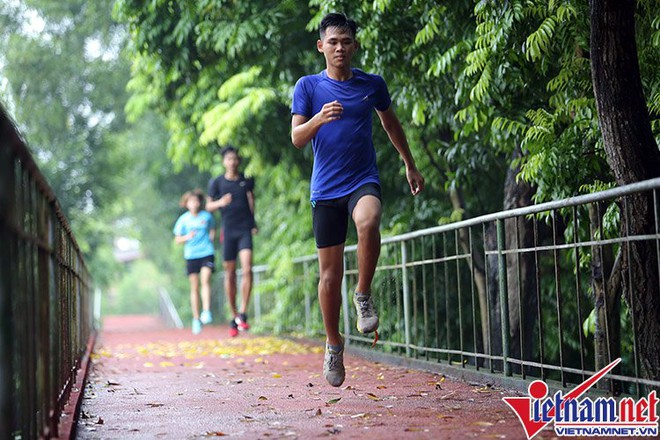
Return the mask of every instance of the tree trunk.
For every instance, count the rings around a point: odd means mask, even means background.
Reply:
[[[537,320],[537,288],[535,275],[536,271],[534,254],[530,252],[511,254],[506,256],[510,335],[510,356],[522,360],[532,360],[534,341],[534,330]],[[517,167],[508,171],[505,182],[504,206],[505,210],[529,206],[533,204],[532,197],[534,193],[534,188],[524,181],[516,178],[521,169]],[[533,222],[524,217],[517,217],[505,221],[506,248],[510,250],[515,249],[530,248],[534,246],[534,239]],[[517,148],[513,152],[510,163],[515,163],[523,153]],[[513,372],[520,372],[516,364]]]
[[[620,279],[621,269],[621,261],[618,256],[615,265],[612,245],[593,245],[591,249],[591,284],[594,295],[594,311],[595,317],[594,334],[595,370],[599,371],[613,361],[621,356],[621,331],[620,308],[621,287],[619,283],[611,283],[607,280]],[[589,213],[592,235],[592,240],[596,240],[603,235],[602,224],[602,213],[606,205],[602,203],[599,205],[595,204],[589,205]],[[609,389],[616,395],[621,394],[621,382],[602,380],[597,384],[600,389]]]
[[[635,41],[634,0],[591,0],[591,43],[592,79],[605,150],[609,164],[619,185],[623,185],[660,176],[660,152],[652,134],[648,112],[642,88]],[[635,241],[622,245],[621,254],[623,271],[622,284],[624,296],[630,309],[640,362],[645,378],[660,381],[660,302],[657,255],[654,243],[646,241]],[[622,203],[621,237],[655,233],[653,203],[649,196],[628,196]]]
[[[534,253],[525,252],[506,256],[508,296],[510,351],[509,355],[515,359],[532,360],[534,345],[534,330],[537,320],[537,305],[535,267]],[[488,256],[488,274],[490,309],[490,317],[493,354],[502,354],[500,303],[498,287],[498,263],[497,256]],[[510,168],[507,173],[504,188],[504,209],[507,210],[531,205],[534,188],[525,182],[517,179],[519,168]],[[534,243],[533,222],[523,218],[505,220],[506,249],[517,249],[533,247]],[[494,226],[487,228],[485,242],[488,250],[497,250],[496,230]],[[517,148],[512,154],[511,163],[515,162],[521,155],[521,151]],[[516,363],[513,372],[521,372]]]

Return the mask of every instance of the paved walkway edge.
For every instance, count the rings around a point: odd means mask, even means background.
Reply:
[[[89,368],[91,364],[91,355],[95,347],[98,331],[93,331],[88,340],[86,350],[81,360],[80,366],[77,372],[75,382],[72,386],[67,403],[63,407],[60,417],[57,429],[57,436],[52,439],[72,440],[75,436],[75,431],[82,401]]]
[[[420,359],[410,358],[395,354],[384,353],[371,349],[363,348],[352,345],[346,345],[346,352],[362,357],[370,361],[385,363],[391,365],[411,368],[412,369],[444,374],[448,377],[454,379],[459,380],[465,383],[478,383],[484,385],[488,384],[502,388],[523,392],[527,391],[529,382],[521,378],[513,377],[508,377],[488,372],[487,368],[482,368],[477,371],[473,366],[465,367],[456,366]]]

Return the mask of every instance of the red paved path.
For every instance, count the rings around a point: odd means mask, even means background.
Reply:
[[[198,439],[220,436],[254,439],[303,439],[325,437],[344,439],[402,439],[525,438],[519,422],[500,399],[518,392],[470,385],[432,373],[406,369],[368,361],[349,353],[345,355],[347,378],[342,388],[329,387],[321,375],[323,356],[320,344],[243,334],[230,340],[227,327],[207,326],[199,336],[193,336],[189,330],[166,330],[152,317],[134,316],[130,317],[107,317],[96,345],[77,428],[77,439]],[[548,430],[535,438],[553,438],[555,432]]]

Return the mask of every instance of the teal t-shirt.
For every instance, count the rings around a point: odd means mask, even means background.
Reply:
[[[214,246],[209,235],[209,231],[215,227],[215,221],[213,217],[209,212],[202,210],[195,216],[189,211],[181,215],[177,220],[173,229],[173,233],[178,236],[183,236],[194,230],[196,235],[184,243],[184,258],[187,260],[203,258],[214,254]]]

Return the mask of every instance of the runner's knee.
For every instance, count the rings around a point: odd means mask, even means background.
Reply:
[[[357,231],[359,235],[367,235],[379,232],[380,222],[380,215],[358,215],[355,220],[356,226]]]
[[[342,275],[333,271],[327,271],[321,274],[319,281],[319,286],[326,291],[331,291],[335,290],[339,288],[341,284]]]

